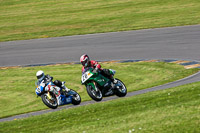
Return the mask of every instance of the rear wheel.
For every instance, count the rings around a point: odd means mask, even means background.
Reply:
[[[94,89],[91,85],[87,85],[86,87],[88,95],[94,100],[97,101],[101,101],[102,99],[102,94],[100,90],[96,85]]]
[[[49,93],[50,97],[49,98],[48,93],[43,93],[45,94],[41,95],[42,100],[44,104],[50,108],[55,109],[59,106],[58,105],[56,97],[53,93]]]
[[[116,78],[117,82],[116,89],[116,95],[120,97],[122,97],[126,96],[127,92],[127,89],[124,83],[120,80]]]
[[[72,103],[73,105],[77,105],[81,103],[81,98],[79,94],[75,91],[71,89],[70,91],[73,93],[72,96]]]

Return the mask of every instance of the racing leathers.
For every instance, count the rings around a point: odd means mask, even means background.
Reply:
[[[89,63],[87,67],[84,67],[83,65],[82,70],[82,72],[83,74],[88,67],[92,67],[94,69],[99,70],[102,75],[108,78],[114,83],[115,83],[114,80],[113,76],[110,71],[109,69],[105,69],[101,68],[101,65],[97,63],[99,62],[93,60],[89,61]]]
[[[56,80],[53,82],[54,86],[49,84],[53,79],[54,78],[49,75],[45,75],[45,78],[44,76],[43,80],[37,82],[37,87],[35,91],[38,96],[40,96],[45,92],[50,91],[48,92],[53,92],[56,96],[56,97],[58,101],[58,105],[60,104],[59,101],[61,100],[58,100],[60,97],[61,89],[65,89],[67,93],[70,89],[69,89],[63,84],[66,82],[62,82],[58,80]]]

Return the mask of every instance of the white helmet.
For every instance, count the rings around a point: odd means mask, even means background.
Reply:
[[[43,71],[41,70],[39,70],[36,74],[37,79],[40,81],[42,81],[45,76]]]

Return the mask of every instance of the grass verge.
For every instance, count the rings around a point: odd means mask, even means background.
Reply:
[[[88,95],[85,89],[85,86],[81,85],[81,66],[82,65],[77,64],[66,65],[41,66],[33,67],[27,67],[7,69],[0,69],[0,78],[1,85],[0,88],[0,102],[1,100],[0,106],[1,110],[0,111],[0,118],[18,114],[40,110],[48,108],[42,103],[41,98],[36,98],[35,89],[35,83],[36,79],[35,74],[38,70],[43,70],[47,74],[49,74],[54,77],[54,80],[58,79],[62,81],[66,81],[66,86],[77,91],[81,95],[82,101],[92,100]],[[102,63],[102,68],[109,68],[113,69],[117,71],[115,77],[121,79],[125,83],[127,87],[129,92],[143,89],[151,87],[180,79],[187,76],[192,74],[198,71],[198,69],[184,69],[184,67],[180,65],[170,63],[158,62],[156,63],[139,62],[135,63]]]
[[[96,33],[119,31],[142,29],[151,28],[170,27],[174,26],[191,25],[200,24],[200,5],[199,0],[129,0],[82,0],[61,0],[57,1],[53,0],[36,0],[32,1],[22,0],[0,0],[0,41],[22,40],[27,39],[52,37],[74,35]]]
[[[125,133],[130,132],[153,133],[167,133],[171,132],[188,133],[195,133],[200,132],[200,117],[199,113],[200,109],[200,82],[186,85],[173,88],[144,94],[127,98],[121,98],[116,100],[89,105],[80,107],[47,114],[14,121],[0,123],[0,132],[54,132],[59,133],[59,132],[82,133]]]

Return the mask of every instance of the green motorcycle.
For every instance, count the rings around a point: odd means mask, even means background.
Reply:
[[[112,95],[116,95],[120,97],[122,97],[126,96],[127,92],[127,89],[124,83],[120,80],[116,78],[115,79],[116,83],[114,85],[111,81],[111,80],[102,75],[100,72],[95,69],[91,68],[87,68],[83,74],[82,75],[82,79],[81,77],[82,85],[83,83],[86,87],[88,95],[94,100],[97,101],[101,101],[103,97],[112,96]],[[109,69],[111,74],[114,75],[115,73],[115,71],[111,69]]]

